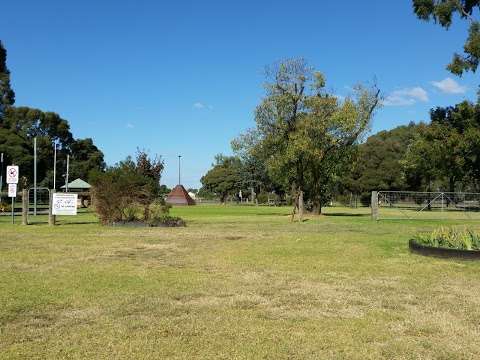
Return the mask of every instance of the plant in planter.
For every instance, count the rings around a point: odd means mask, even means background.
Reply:
[[[465,250],[471,251],[472,250],[480,250],[480,233],[470,229],[453,227],[449,228],[445,227],[441,227],[430,233],[417,234],[412,239],[413,242],[422,246],[434,248],[448,249]]]

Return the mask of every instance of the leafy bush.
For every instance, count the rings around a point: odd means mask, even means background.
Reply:
[[[152,204],[151,203],[149,208],[150,214],[150,219],[158,218],[169,214],[169,211],[171,207],[171,205],[167,204],[161,199],[156,199]]]
[[[103,172],[99,172],[92,174],[92,186],[93,204],[102,224],[110,224],[126,220],[131,221],[138,219],[148,221],[150,217],[150,205],[159,197],[160,189],[159,181],[163,167],[163,161],[156,158],[151,160],[145,152],[139,151],[135,162],[130,157]],[[142,207],[143,211],[143,215],[138,214],[137,207]]]
[[[143,221],[144,214],[143,211],[143,207],[139,204],[134,203],[126,206],[123,210],[123,215],[122,220],[126,222]]]
[[[175,217],[165,214],[164,215],[158,216],[152,216],[148,222],[149,225],[153,227],[157,227],[158,226],[163,227],[181,227],[186,226],[186,224],[184,220],[179,217]]]
[[[479,233],[467,228],[457,228],[453,227],[451,228],[441,227],[428,234],[416,234],[413,239],[419,244],[432,247],[466,250],[480,250],[480,235]]]
[[[11,207],[10,203],[6,202],[2,202],[4,201],[0,202],[0,212],[9,212],[11,211]]]

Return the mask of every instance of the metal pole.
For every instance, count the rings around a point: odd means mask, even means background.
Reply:
[[[67,158],[66,169],[65,188],[66,188],[65,192],[68,192],[68,187],[69,171],[69,156],[67,153]]]
[[[11,212],[12,218],[12,224],[14,224],[14,205],[15,199],[13,196],[12,198]]]
[[[34,214],[32,215],[36,216],[37,214],[37,139],[35,136],[34,141],[34,200]]]
[[[178,175],[179,179],[178,183],[180,186],[181,182],[181,172],[180,163],[181,155],[178,155]]]
[[[57,145],[55,141],[54,146],[54,159],[53,176],[53,188],[55,191],[56,187],[56,172],[57,154]]]
[[[0,156],[0,204],[2,199],[3,179],[3,163],[4,153],[1,153]]]

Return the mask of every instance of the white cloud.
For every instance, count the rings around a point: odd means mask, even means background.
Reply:
[[[193,104],[193,108],[198,109],[207,109],[212,110],[213,108],[213,106],[205,104],[201,102],[196,102]]]
[[[466,86],[462,86],[455,81],[454,79],[448,77],[440,81],[432,81],[431,84],[442,92],[448,94],[463,94],[467,91],[467,87]]]
[[[428,92],[421,87],[414,87],[412,88],[407,88],[396,90],[391,93],[384,99],[383,104],[386,106],[409,106],[414,104],[419,101],[424,102],[429,102]]]
[[[131,129],[133,129],[135,126],[131,123],[127,123],[126,126],[126,128]]]

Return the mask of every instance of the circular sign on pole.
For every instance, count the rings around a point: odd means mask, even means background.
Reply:
[[[7,184],[18,184],[19,178],[19,167],[17,166],[7,166],[6,173],[6,180]]]

